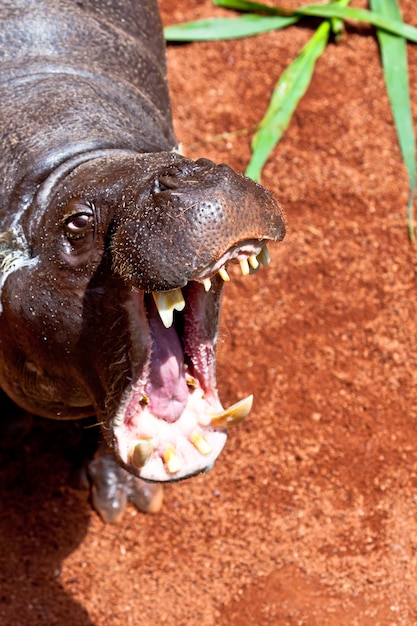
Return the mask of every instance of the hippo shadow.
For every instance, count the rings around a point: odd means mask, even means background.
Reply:
[[[0,491],[2,503],[0,511],[0,623],[4,626],[56,626],[66,624],[73,626],[94,626],[85,609],[67,594],[60,581],[60,573],[63,560],[77,548],[85,536],[91,513],[87,492],[71,488],[68,483],[82,429],[79,423],[51,421],[35,418],[32,430],[16,448],[0,451]],[[0,409],[2,418],[10,409],[10,403],[1,393],[0,398]]]

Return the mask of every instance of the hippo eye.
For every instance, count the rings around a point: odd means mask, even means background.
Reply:
[[[94,221],[92,213],[84,212],[80,212],[80,213],[73,215],[67,219],[65,224],[67,237],[72,240],[81,238],[90,232],[94,226]]]

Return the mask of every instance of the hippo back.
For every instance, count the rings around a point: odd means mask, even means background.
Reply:
[[[16,222],[16,215],[29,205],[40,183],[59,165],[86,153],[104,149],[119,149],[143,152],[170,151],[177,145],[172,128],[161,25],[156,2],[151,0],[3,0],[0,7],[0,84],[1,112],[0,191],[1,195],[0,216],[2,230]]]

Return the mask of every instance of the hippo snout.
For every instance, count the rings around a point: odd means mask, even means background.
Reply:
[[[115,234],[112,243],[113,263],[115,271],[134,287],[146,291],[165,291],[185,286],[191,280],[203,282],[224,266],[228,261],[237,260],[250,253],[258,253],[267,241],[281,241],[286,233],[282,211],[270,193],[249,179],[232,171],[227,165],[216,165],[205,158],[194,162],[178,157],[178,161],[164,168],[142,189],[136,202],[130,208],[128,215]]]

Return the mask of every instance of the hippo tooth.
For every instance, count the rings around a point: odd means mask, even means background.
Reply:
[[[177,473],[180,470],[181,466],[179,457],[173,445],[174,444],[169,443],[166,447],[164,452],[163,457],[168,473],[173,474]]]
[[[140,404],[143,406],[145,406],[149,404],[150,402],[150,400],[147,394],[143,392],[142,395],[142,399],[141,397]]]
[[[139,469],[143,467],[149,459],[153,452],[154,448],[150,440],[146,439],[139,439],[133,447],[130,454],[130,461],[135,467]]]
[[[239,262],[241,270],[243,276],[245,276],[249,275],[250,271],[248,260],[245,258]]]
[[[250,395],[245,398],[232,405],[228,409],[216,414],[211,417],[211,425],[216,428],[223,429],[239,424],[249,413],[252,407],[253,399],[253,395]]]
[[[269,251],[266,245],[265,244],[262,248],[261,252],[257,255],[257,260],[264,266],[269,264],[270,262],[270,256]]]
[[[188,374],[186,374],[185,377],[186,382],[187,386],[193,389],[196,389],[198,386],[198,382],[195,378]]]
[[[211,453],[212,449],[207,440],[202,434],[201,432],[197,431],[193,431],[190,436],[190,440],[193,445],[202,455],[207,455]]]
[[[255,254],[254,254],[250,256],[249,257],[248,261],[253,270],[255,270],[259,268],[259,262]]]
[[[205,291],[208,292],[210,290],[211,286],[211,281],[208,277],[207,279],[203,280],[203,283]]]
[[[181,311],[185,308],[185,301],[181,289],[179,288],[173,290],[162,292],[152,292],[153,297],[161,319],[166,328],[170,328],[173,323],[173,318],[174,310]]]
[[[223,281],[228,282],[230,281],[230,278],[227,272],[225,267],[221,267],[218,272]]]

